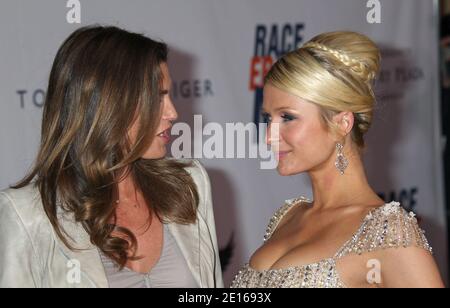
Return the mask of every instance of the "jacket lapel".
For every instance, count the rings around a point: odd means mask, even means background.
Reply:
[[[200,240],[199,235],[198,224],[185,225],[181,225],[173,223],[168,225],[171,233],[178,245],[184,257],[193,276],[199,287],[206,287],[202,276],[200,260]]]
[[[202,224],[206,224],[199,214],[197,223],[189,225],[169,224],[169,230],[179,246],[193,276],[200,288],[212,288],[217,287],[217,285],[215,274],[216,262],[220,262],[216,258],[216,254],[212,247],[211,236],[207,227],[202,228]]]
[[[82,280],[84,275],[90,283],[99,288],[108,288],[109,286],[103,264],[101,260],[99,252],[96,246],[91,243],[88,233],[84,229],[81,224],[73,222],[69,215],[65,215],[60,212],[59,215],[59,221],[61,226],[65,232],[70,238],[68,241],[77,250],[73,251],[70,249],[56,236],[60,248],[68,260],[77,260],[81,266]]]

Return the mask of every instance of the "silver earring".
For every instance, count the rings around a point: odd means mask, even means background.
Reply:
[[[344,173],[349,163],[346,157],[344,156],[343,151],[344,146],[340,143],[337,143],[336,145],[337,153],[338,151],[336,162],[335,160],[335,165],[341,175],[344,175]]]

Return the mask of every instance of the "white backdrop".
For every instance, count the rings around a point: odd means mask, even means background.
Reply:
[[[29,168],[36,153],[39,137],[43,97],[52,61],[60,44],[76,28],[94,23],[111,24],[164,40],[171,47],[170,66],[174,81],[173,97],[180,114],[180,121],[192,123],[193,114],[202,114],[204,123],[252,122],[259,90],[249,88],[252,59],[256,56],[277,56],[321,32],[339,30],[353,30],[367,34],[383,48],[383,73],[378,85],[379,103],[374,125],[368,139],[369,147],[365,160],[371,183],[386,200],[396,199],[417,212],[432,244],[442,273],[446,278],[447,266],[447,251],[439,136],[439,120],[438,37],[434,1],[412,0],[381,1],[381,24],[368,24],[366,17],[368,10],[364,0],[186,0],[81,0],[81,24],[69,24],[66,19],[67,9],[65,0],[3,0],[0,9],[0,188],[4,188],[19,179]],[[309,182],[305,176],[281,177],[273,170],[260,170],[258,159],[201,159],[209,172],[212,182],[220,247],[226,249],[225,283],[229,284],[237,270],[261,243],[268,219],[284,200],[301,195],[311,197]]]

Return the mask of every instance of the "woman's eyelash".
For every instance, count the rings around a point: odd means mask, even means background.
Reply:
[[[288,122],[296,119],[297,118],[289,114],[282,114],[281,117],[284,121],[284,122]]]
[[[285,122],[289,122],[296,119],[296,117],[289,114],[283,114],[280,116],[284,123]],[[267,113],[262,113],[263,123],[270,123],[272,121],[272,117]]]
[[[263,123],[269,123],[271,120],[271,118],[269,114],[267,113],[262,113]]]

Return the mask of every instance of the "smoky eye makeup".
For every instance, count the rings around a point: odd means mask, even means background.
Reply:
[[[282,118],[284,122],[289,122],[297,119],[297,117],[289,113],[283,113],[281,114],[281,118]]]
[[[271,118],[270,114],[266,112],[262,112],[261,115],[263,122],[263,123],[267,123],[266,124],[270,123],[272,119]]]
[[[161,102],[163,102],[166,96],[170,95],[170,91],[168,90],[161,90],[159,93]]]

